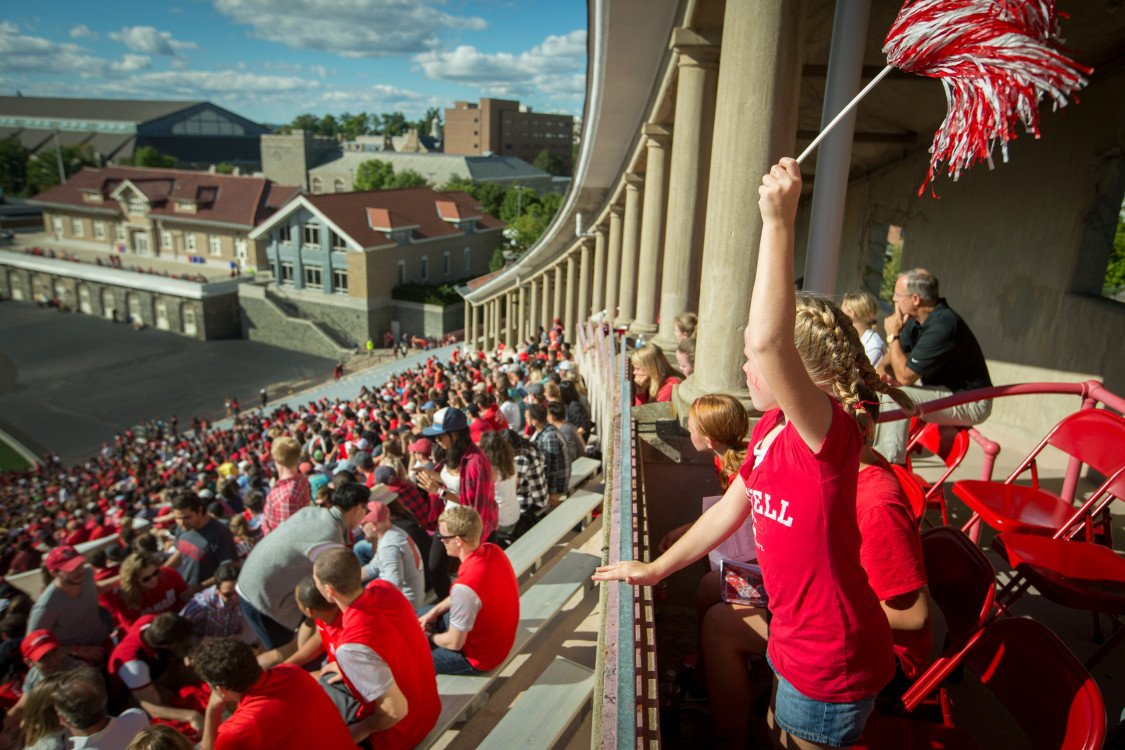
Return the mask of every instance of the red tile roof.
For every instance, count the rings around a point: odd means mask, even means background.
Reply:
[[[472,291],[480,287],[506,271],[507,267],[506,266],[497,270],[481,276],[473,278],[464,284],[464,286],[468,291]]]
[[[485,230],[503,228],[504,222],[483,212],[478,202],[466,193],[459,191],[439,192],[427,187],[375,191],[308,195],[303,197],[342,231],[364,248],[393,243],[385,230],[381,231],[372,227],[404,228],[414,226],[412,238],[418,240],[461,235],[465,231],[442,217],[438,203],[454,204],[457,214],[465,218],[475,218],[478,229]]]
[[[479,213],[468,211],[466,206],[451,200],[438,200],[436,205],[439,215],[443,220],[450,221],[458,221],[479,218]]]
[[[127,180],[150,201],[149,214],[156,216],[232,224],[253,227],[264,221],[299,192],[299,187],[278,185],[262,177],[239,176],[186,170],[121,167],[85,168],[62,184],[34,196],[34,201],[85,208],[118,210],[118,205],[109,196]],[[83,199],[83,192],[100,192],[106,201],[97,205]],[[176,201],[189,201],[197,204],[194,212],[176,211]]]

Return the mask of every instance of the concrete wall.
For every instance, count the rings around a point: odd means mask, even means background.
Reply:
[[[241,309],[242,336],[251,340],[331,359],[339,359],[349,351],[343,348],[309,317],[305,316],[306,308],[303,304],[296,312],[283,300],[279,306],[275,298],[267,298],[266,287],[256,284],[240,285],[238,302]],[[312,313],[324,313],[314,305],[306,311]]]
[[[1040,141],[1026,134],[1009,144],[1010,162],[1004,165],[997,148],[995,170],[979,164],[955,183],[943,177],[934,184],[940,199],[916,195],[929,163],[924,149],[893,167],[849,184],[837,293],[864,287],[865,273],[890,223],[904,227],[903,268],[926,267],[939,277],[942,293],[971,326],[989,360],[1008,364],[991,371],[997,385],[1032,374],[1038,379],[1075,380],[1094,375],[1117,393],[1125,393],[1125,353],[1119,333],[1125,323],[1125,305],[1099,296],[1125,184],[1125,120],[1120,115],[1125,93],[1125,76],[1119,71],[1093,83],[1075,103],[1055,113],[1043,106]],[[803,206],[797,222],[803,236],[807,228],[808,206]],[[1034,422],[1033,408],[1019,408]],[[804,248],[805,237],[798,236],[798,248]],[[805,259],[797,258],[798,275]]]
[[[464,304],[460,303],[444,306],[394,300],[393,307],[394,320],[398,322],[400,331],[415,335],[442,337],[445,333],[464,328]]]

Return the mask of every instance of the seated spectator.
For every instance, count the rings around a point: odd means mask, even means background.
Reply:
[[[554,509],[568,492],[571,463],[563,438],[556,428],[547,421],[547,410],[542,404],[532,404],[527,411],[528,422],[534,430],[532,441],[543,455],[545,476],[549,497],[549,507]]]
[[[425,585],[424,566],[420,551],[409,535],[392,523],[390,510],[386,504],[376,501],[368,503],[369,511],[361,521],[365,537],[374,547],[374,554],[370,562],[362,567],[362,580],[364,584],[376,579],[386,581],[402,592],[414,608],[421,606],[425,598]]]
[[[104,679],[98,671],[88,666],[62,675],[52,700],[60,722],[70,735],[69,746],[75,750],[82,748],[93,748],[97,750],[125,750],[137,733],[150,725],[149,716],[138,708],[129,709],[117,716],[109,716],[107,709],[107,693]]]
[[[258,537],[251,529],[249,523],[242,513],[231,517],[228,522],[228,527],[232,534],[235,544],[238,556],[239,562],[243,561],[248,555]]]
[[[641,405],[649,403],[671,401],[673,386],[682,382],[682,376],[671,367],[661,349],[651,342],[630,352],[629,356],[633,369],[634,397],[634,405]]]
[[[844,295],[841,299],[840,308],[851,320],[860,337],[860,341],[870,362],[874,366],[878,365],[887,350],[887,345],[877,331],[877,321],[879,313],[878,301],[873,295],[867,292],[853,292]]]
[[[286,656],[295,649],[295,632],[302,618],[293,596],[293,581],[298,581],[311,573],[314,558],[323,551],[334,546],[350,546],[352,532],[367,513],[366,505],[371,493],[365,486],[349,482],[332,492],[330,508],[310,506],[300,510],[254,547],[241,572],[237,587],[244,615],[266,650],[284,648]]]
[[[165,563],[167,567],[177,568],[184,581],[196,591],[212,584],[214,572],[221,563],[238,560],[238,554],[232,534],[226,525],[212,516],[206,511],[203,500],[196,494],[189,492],[179,492],[172,501],[172,509],[177,525],[175,540],[175,551]]]
[[[24,537],[19,540],[16,546],[17,552],[8,566],[7,575],[13,575],[33,570],[41,566],[42,556],[30,538]]]
[[[56,674],[42,680],[30,691],[26,694],[22,714],[22,719],[18,725],[22,730],[23,744],[17,746],[29,750],[66,750],[66,732],[55,709],[54,694],[61,680],[62,674]],[[5,743],[5,747],[13,746]]]
[[[280,663],[292,664],[301,667],[320,665],[320,660],[334,661],[335,637],[341,626],[341,613],[335,605],[325,600],[316,587],[314,579],[311,575],[301,579],[295,590],[295,600],[304,618],[298,630],[296,651],[287,657],[277,649],[263,653],[258,658],[258,663],[265,669]],[[317,669],[312,672],[313,676],[319,678],[321,670]]]
[[[676,316],[674,323],[674,331],[677,341],[681,341],[695,338],[698,321],[697,315],[694,312],[686,311]]]
[[[28,621],[28,631],[44,629],[50,630],[58,641],[68,652],[92,664],[100,664],[104,658],[107,640],[112,630],[111,617],[98,603],[99,589],[85,559],[73,547],[64,545],[54,548],[45,558],[45,571],[52,579],[33,606]]]
[[[505,397],[499,408],[501,413],[505,420],[509,429],[519,431],[523,425],[523,410],[521,406],[522,399],[525,394],[521,388],[517,386],[511,386],[504,389]]]
[[[271,453],[277,474],[277,480],[266,499],[261,527],[262,536],[268,535],[284,521],[312,502],[311,491],[308,479],[298,470],[301,454],[301,445],[290,436],[282,436],[272,442]]]
[[[694,366],[696,339],[693,337],[681,340],[677,345],[675,356],[679,370],[686,377],[690,376],[694,371]]]
[[[521,511],[521,517],[528,526],[532,525],[550,506],[545,470],[545,464],[543,454],[536,445],[519,433],[509,430],[502,434],[513,447],[517,474],[516,492]]]
[[[125,750],[197,750],[197,746],[170,726],[160,724],[156,724],[140,730],[129,744]]]
[[[479,446],[489,461],[492,469],[498,509],[498,526],[492,540],[504,546],[510,544],[521,517],[521,511],[516,492],[517,476],[515,461],[515,452],[504,435],[508,430],[485,433]]]
[[[402,479],[391,467],[378,467],[374,475],[377,485],[384,485],[386,489],[393,493],[398,504],[426,531],[432,531],[436,526],[436,515],[430,496],[422,491],[412,479]],[[440,503],[438,507],[444,507]]]
[[[585,456],[586,450],[585,444],[575,425],[566,421],[566,410],[561,402],[548,403],[547,410],[547,421],[559,432],[567,451],[568,459],[572,463],[579,458]]]
[[[461,562],[457,579],[448,597],[423,613],[417,620],[429,635],[434,669],[438,674],[479,674],[495,668],[506,660],[514,642],[519,619],[519,590],[513,568],[505,553],[496,545],[482,541],[482,532],[479,516],[470,508],[456,504],[443,512],[439,520],[439,534],[434,538],[447,547],[448,554]]]
[[[122,564],[119,587],[103,594],[100,601],[110,612],[119,628],[126,630],[143,614],[158,614],[168,611],[177,611],[190,596],[188,585],[176,570],[162,566],[163,562],[160,557],[151,553],[142,552],[129,555]]]
[[[181,610],[180,614],[192,623],[195,642],[208,638],[216,638],[238,636],[252,637],[242,613],[239,596],[236,587],[239,569],[232,563],[224,563],[217,568],[214,576],[215,584],[194,595]]]
[[[385,581],[374,581],[366,590],[361,584],[359,563],[349,549],[338,548],[328,550],[318,557],[314,565],[314,576],[317,587],[326,600],[336,605],[343,614],[341,631],[335,637],[335,662],[326,666],[322,673],[321,682],[347,724],[354,742],[370,739],[372,746],[380,748],[412,748],[426,736],[436,723],[441,708],[434,672],[426,662],[427,642],[413,611],[403,594]]]
[[[202,713],[191,709],[178,707],[172,704],[175,694],[171,678],[177,676],[175,660],[183,657],[190,647],[192,634],[192,621],[173,613],[166,613],[159,615],[145,615],[138,619],[114,649],[109,659],[108,670],[110,676],[127,689],[145,712],[151,717],[190,724],[195,731],[203,730]]]
[[[29,668],[22,687],[22,693],[18,700],[4,716],[3,733],[0,737],[0,747],[6,746],[5,738],[9,743],[18,731],[26,713],[37,707],[29,705],[36,687],[48,679],[58,676],[65,672],[85,666],[84,662],[66,653],[59,644],[52,633],[47,630],[36,630],[29,633],[22,640],[20,650]]]
[[[356,744],[324,690],[302,668],[284,663],[264,672],[249,645],[232,637],[210,641],[199,647],[192,656],[192,667],[210,687],[211,697],[205,712],[205,724],[200,746],[201,750],[304,750],[308,748],[323,748],[327,750],[348,750]],[[223,713],[233,707],[233,713],[224,720]]]
[[[590,436],[593,430],[593,426],[588,407],[579,390],[579,382],[575,380],[565,380],[559,383],[559,389],[562,403],[565,408],[565,418],[567,422],[575,426],[579,434],[584,441]]]

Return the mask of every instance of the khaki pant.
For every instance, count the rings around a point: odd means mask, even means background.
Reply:
[[[903,464],[905,460],[905,447],[909,437],[910,418],[901,420],[877,424],[873,447],[891,463]],[[982,400],[968,403],[923,415],[924,421],[941,425],[966,426],[980,424],[990,416],[992,405],[992,400]],[[953,395],[949,389],[941,386],[905,386],[900,389],[916,403],[920,404],[937,400]],[[880,411],[888,411],[900,408],[888,395],[880,394]]]

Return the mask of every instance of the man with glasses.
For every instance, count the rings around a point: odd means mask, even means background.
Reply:
[[[962,318],[950,308],[939,294],[938,280],[931,272],[919,268],[904,272],[897,277],[892,299],[896,310],[884,320],[888,348],[881,364],[907,395],[917,403],[932,401],[963,391],[988,387],[992,385],[983,353],[974,335]],[[903,464],[910,420],[906,419],[877,425],[874,448],[892,463]],[[926,421],[944,425],[967,426],[982,423],[991,413],[991,400],[984,400],[953,407],[924,415]],[[884,408],[897,408],[885,395],[882,400]]]
[[[503,663],[512,648],[519,619],[519,593],[517,580],[510,562],[501,548],[493,544],[481,542],[482,527],[479,514],[468,506],[452,505],[440,515],[434,542],[443,544],[449,556],[461,560],[457,578],[448,597],[422,614],[418,621],[429,635],[435,671],[439,674],[477,674],[489,671]]]
[[[238,571],[234,563],[224,563],[216,569],[214,579],[216,583],[195,595],[182,609],[181,615],[192,622],[195,642],[207,638],[217,638],[239,636],[248,631],[240,606],[240,599],[236,589]]]

